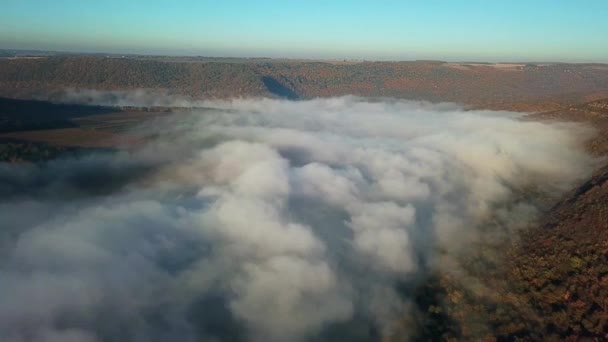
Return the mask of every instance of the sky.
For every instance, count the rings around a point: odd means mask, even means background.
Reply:
[[[539,61],[608,62],[608,0],[428,0],[399,1],[385,0],[281,0],[215,0],[113,0],[93,1],[71,0],[1,0],[0,5],[0,48],[119,53],[219,56],[226,57],[272,57],[401,60],[421,59],[499,61]]]

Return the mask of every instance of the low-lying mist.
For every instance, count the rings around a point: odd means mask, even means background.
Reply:
[[[78,159],[60,159],[37,165],[0,165],[0,341],[159,341],[232,340],[277,341],[322,340],[337,336],[350,340],[372,340],[391,330],[401,316],[414,314],[406,291],[399,291],[399,286],[417,283],[433,270],[447,266],[441,260],[466,248],[481,234],[492,234],[498,240],[531,222],[546,198],[555,198],[589,174],[595,163],[581,148],[581,138],[589,133],[585,127],[570,124],[542,123],[522,120],[522,115],[508,112],[466,111],[456,105],[385,100],[372,102],[350,97],[293,102],[269,99],[203,102],[202,106],[212,109],[155,121],[138,128],[135,133],[155,137],[133,151],[89,155]]]

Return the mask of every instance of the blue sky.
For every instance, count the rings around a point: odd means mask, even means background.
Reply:
[[[214,1],[202,0],[97,0],[0,0],[0,48],[40,49],[69,51],[170,54],[177,55],[298,57],[315,58],[412,59],[511,61],[592,61],[608,62],[608,0],[430,0],[408,1],[374,0],[281,0],[218,0]]]

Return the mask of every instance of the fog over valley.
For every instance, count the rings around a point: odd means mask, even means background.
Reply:
[[[147,96],[145,92],[124,97],[121,103],[103,103],[102,99],[115,98],[99,91],[94,103],[108,105],[205,107],[149,120],[128,130],[141,142],[129,149],[98,151],[79,156],[66,156],[39,163],[0,163],[0,312],[0,341],[283,341],[378,340],[399,331],[412,338],[419,335],[420,326],[402,319],[417,316],[421,307],[414,290],[435,272],[447,272],[467,287],[477,283],[462,269],[465,256],[485,245],[498,252],[503,244],[515,240],[565,193],[592,175],[602,160],[587,153],[582,144],[595,132],[589,124],[531,120],[521,113],[468,109],[456,104],[383,99],[371,100],[352,96],[296,101],[266,98],[195,101]]]
[[[608,0],[517,0],[383,1],[361,0],[307,1],[156,1],[0,0],[0,342],[513,342],[594,342],[608,340],[608,20]]]

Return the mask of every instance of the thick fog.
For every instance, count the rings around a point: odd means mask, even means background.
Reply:
[[[139,127],[135,133],[154,138],[133,151],[101,154],[37,165],[0,165],[0,341],[161,341],[228,340],[279,341],[322,340],[331,335],[372,341],[389,330],[403,315],[413,315],[407,294],[399,291],[397,285],[419,282],[430,270],[442,268],[445,256],[466,249],[481,234],[494,234],[498,240],[535,219],[541,198],[555,198],[589,174],[595,162],[582,151],[580,138],[588,132],[581,125],[529,122],[516,113],[465,110],[455,105],[386,100],[373,102],[350,97],[293,102],[272,99],[212,101],[196,104],[215,109],[174,116]]]

